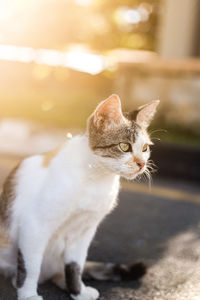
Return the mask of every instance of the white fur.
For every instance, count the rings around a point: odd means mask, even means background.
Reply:
[[[18,177],[16,189],[16,198],[12,210],[10,234],[11,245],[4,256],[4,264],[7,270],[10,267],[15,275],[16,269],[16,255],[18,247],[23,251],[24,259],[26,263],[27,275],[25,282],[22,288],[18,290],[18,296],[19,300],[32,298],[37,296],[37,281],[42,282],[59,273],[63,273],[64,263],[75,261],[83,268],[87,253],[88,248],[98,225],[105,215],[111,211],[115,204],[119,188],[119,176],[110,171],[101,164],[89,148],[87,136],[77,136],[69,141],[52,160],[48,167],[42,167],[43,156],[41,155],[31,157],[24,160],[18,172]],[[99,293],[84,288],[83,295],[82,294],[76,299],[96,299]]]
[[[84,287],[86,286],[82,287],[82,291],[80,295],[76,296],[71,295],[72,299],[77,300],[95,300],[99,298],[99,292],[95,289],[91,287]]]

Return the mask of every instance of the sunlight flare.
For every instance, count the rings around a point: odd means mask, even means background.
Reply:
[[[29,47],[23,47],[12,45],[0,45],[0,60],[13,61],[21,62],[26,63],[35,62],[36,64],[52,66],[60,66],[82,72],[88,73],[92,75],[96,75],[103,71],[106,67],[106,62],[104,56],[92,53],[89,49],[80,49],[70,50],[65,52],[51,49],[36,49]]]

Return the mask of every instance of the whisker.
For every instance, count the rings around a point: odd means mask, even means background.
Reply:
[[[152,183],[152,179],[150,171],[147,169],[145,171],[145,175],[147,176],[149,185],[149,189],[151,190]]]
[[[146,168],[142,174],[138,175],[135,179],[136,182],[141,183],[141,181],[146,182],[148,183],[149,189],[150,190],[151,190],[153,179],[152,181],[152,177],[151,173],[153,173],[157,171],[157,167],[153,161],[154,160],[148,160],[146,164]]]
[[[158,129],[154,130],[151,130],[149,133],[149,135],[151,135],[157,132],[163,132],[167,133],[167,130],[165,129]]]
[[[153,160],[151,159],[150,159],[146,162],[149,163],[155,164]]]
[[[157,167],[153,161],[151,160],[150,159],[147,163],[147,169],[151,172],[153,173],[157,171],[158,168]]]
[[[151,166],[147,166],[148,170],[152,173],[153,173],[157,172],[158,168]]]
[[[162,141],[161,140],[161,139],[157,137],[153,137],[152,135],[156,133],[161,132],[167,133],[167,130],[165,129],[155,129],[157,130],[153,130],[149,132],[150,139],[153,141],[154,140]]]
[[[135,180],[137,183],[140,183],[141,179],[141,176],[140,175],[136,177]]]
[[[150,139],[153,141],[154,140],[162,141],[160,140],[162,139],[154,137]]]
[[[145,169],[144,174],[144,178],[146,183],[147,182],[149,186],[149,179],[147,171]]]
[[[145,173],[144,171],[141,175],[141,181],[146,181]]]

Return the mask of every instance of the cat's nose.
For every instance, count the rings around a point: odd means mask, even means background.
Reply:
[[[145,162],[143,161],[138,161],[136,162],[138,167],[141,169],[145,166]]]

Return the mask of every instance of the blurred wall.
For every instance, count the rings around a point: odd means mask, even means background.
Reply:
[[[200,53],[199,49],[200,41],[200,0],[164,0],[162,6],[160,6],[160,17],[158,29],[158,37],[157,41],[158,57],[153,54],[144,59],[132,60],[119,63],[118,75],[116,76],[115,89],[125,101],[128,111],[137,105],[141,105],[154,99],[160,99],[161,103],[157,117],[159,124],[165,128],[170,128],[174,131],[179,128],[183,132],[188,132],[196,134],[200,136],[200,72]]]
[[[142,105],[148,102],[159,98],[161,102],[156,120],[165,128],[173,127],[177,127],[190,130],[192,132],[200,134],[200,120],[199,116],[200,110],[200,60],[197,66],[193,60],[185,61],[186,62],[180,61],[162,60],[153,58],[152,60],[141,63],[120,64],[117,78],[115,82],[115,89],[124,100],[127,110],[134,109],[138,105]]]
[[[175,58],[195,56],[200,56],[199,48],[200,36],[199,38],[200,22],[200,0],[164,0],[163,5],[161,8],[160,21],[160,25],[158,28],[159,32],[158,37],[158,52],[161,57]]]

